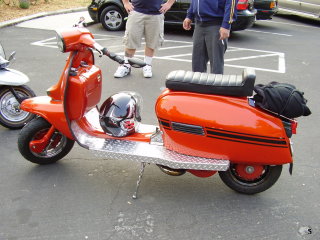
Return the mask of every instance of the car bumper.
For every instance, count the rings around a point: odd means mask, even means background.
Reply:
[[[259,20],[271,19],[273,15],[275,15],[277,13],[278,9],[273,9],[275,10],[258,10],[257,14],[256,15],[256,19]]]
[[[94,22],[99,22],[98,12],[98,8],[94,5],[89,5],[88,8],[88,12],[90,16]]]
[[[255,10],[251,11],[247,10],[240,12],[238,12],[238,15],[236,21],[232,23],[231,30],[234,31],[238,31],[246,29],[252,27],[256,19],[256,15],[257,11]]]

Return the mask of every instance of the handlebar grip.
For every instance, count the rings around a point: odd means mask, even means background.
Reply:
[[[108,51],[107,48],[103,48],[102,51],[103,54],[107,56],[111,59],[119,63],[119,64],[123,64],[124,63],[124,59],[120,56],[119,56],[114,53]]]
[[[101,52],[105,55],[108,56],[109,54],[109,50],[108,52],[107,48],[103,48]]]
[[[109,53],[109,58],[110,58],[115,61],[119,63],[120,64],[124,64],[124,59],[120,56],[119,56],[114,53]]]

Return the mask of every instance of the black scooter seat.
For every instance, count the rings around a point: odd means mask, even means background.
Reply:
[[[252,96],[256,76],[254,69],[248,69],[244,69],[242,75],[232,75],[212,74],[196,72],[180,70],[170,72],[166,78],[166,87],[172,90],[177,91],[195,92],[196,93],[211,94],[231,96],[242,97],[248,96]]]

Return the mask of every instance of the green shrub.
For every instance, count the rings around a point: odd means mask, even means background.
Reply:
[[[30,5],[30,4],[29,0],[19,0],[19,7],[23,9],[28,9]]]

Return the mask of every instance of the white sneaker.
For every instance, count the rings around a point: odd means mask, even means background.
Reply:
[[[121,78],[130,74],[131,70],[131,66],[127,64],[122,64],[124,65],[120,65],[114,74],[114,77],[117,78]]]
[[[143,76],[146,78],[151,78],[152,76],[152,69],[151,65],[147,65],[143,67]]]

